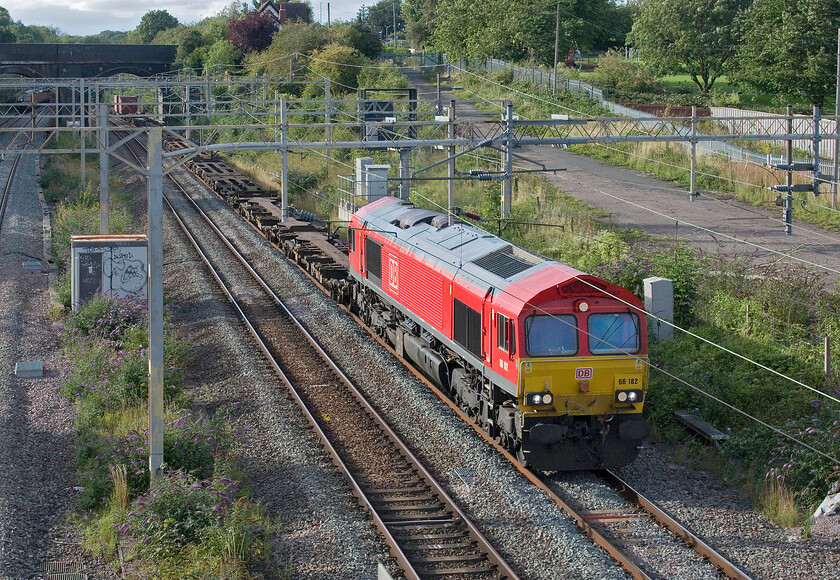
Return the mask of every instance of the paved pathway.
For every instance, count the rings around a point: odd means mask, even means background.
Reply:
[[[517,149],[516,153],[553,168],[567,168],[562,172],[547,175],[549,181],[567,194],[575,197],[594,207],[610,212],[610,220],[615,225],[638,228],[645,233],[658,238],[679,239],[696,246],[706,252],[722,251],[744,255],[755,253],[760,256],[783,259],[817,267],[833,279],[840,280],[840,234],[809,226],[796,219],[801,210],[797,205],[794,211],[794,226],[792,235],[786,235],[781,220],[781,207],[771,211],[732,200],[704,191],[694,202],[690,202],[687,191],[637,171],[606,165],[597,160],[549,146],[528,146]],[[436,86],[425,81],[417,71],[403,70],[423,98],[437,98]],[[447,103],[461,93],[441,92],[442,103]],[[468,105],[459,106],[460,110],[467,109]]]

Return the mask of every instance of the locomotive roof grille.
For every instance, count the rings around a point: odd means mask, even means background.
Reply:
[[[509,245],[473,260],[473,263],[482,268],[502,278],[509,278],[518,274],[536,265],[541,263],[543,259],[535,255],[525,251],[515,246]]]
[[[413,208],[401,214],[392,223],[403,229],[407,229],[416,225],[423,224],[434,225],[434,221],[438,221],[441,216],[445,218],[448,216],[438,211],[421,208]]]

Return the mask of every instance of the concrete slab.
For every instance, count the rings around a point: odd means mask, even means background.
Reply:
[[[15,364],[15,375],[20,378],[42,378],[43,376],[44,369],[42,361],[22,361]]]

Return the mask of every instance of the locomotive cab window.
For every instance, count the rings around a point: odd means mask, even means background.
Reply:
[[[497,342],[498,348],[510,354],[515,354],[515,338],[514,321],[511,320],[506,316],[502,314],[497,314]]]
[[[576,318],[572,315],[532,315],[525,319],[525,346],[528,356],[535,357],[562,356],[570,356],[576,354],[578,350],[578,336]]]
[[[355,228],[348,228],[347,235],[347,242],[349,253],[355,251]]]
[[[592,314],[588,317],[589,347],[590,353],[595,355],[608,354],[631,354],[639,352],[641,341],[639,317],[636,313],[627,312],[623,313]]]

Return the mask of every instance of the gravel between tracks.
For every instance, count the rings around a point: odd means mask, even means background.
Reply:
[[[23,269],[22,261],[43,260],[42,213],[35,181],[36,155],[24,155],[21,159],[0,233],[0,398],[0,551],[0,579],[38,578],[43,565],[49,561],[84,564],[78,560],[80,540],[72,527],[65,522],[65,514],[76,506],[77,497],[74,461],[72,404],[58,393],[64,377],[64,359],[59,347],[57,329],[49,319],[51,301],[48,275]],[[15,376],[15,364],[24,361],[43,361],[44,378],[24,379]],[[108,569],[89,559],[84,566],[93,573],[107,579]],[[5,183],[13,160],[8,154],[0,165],[0,182]]]
[[[176,317],[183,331],[193,337],[197,354],[188,383],[197,403],[211,410],[232,404],[251,489],[277,523],[274,539],[274,560],[265,572],[271,578],[286,572],[293,578],[374,578],[376,560],[392,565],[380,540],[299,415],[228,305],[167,221],[165,225],[165,281],[168,300],[177,305]],[[626,578],[626,574],[573,528],[571,521],[483,444],[478,437],[362,331],[212,196],[203,195],[212,212],[238,231],[279,292],[399,430],[411,448],[434,469],[466,512],[483,526],[486,534],[525,578]],[[72,407],[57,394],[63,368],[54,327],[47,318],[49,303],[46,276],[22,271],[21,260],[41,258],[40,215],[32,181],[34,162],[19,169],[27,184],[17,187],[0,234],[0,361],[4,366],[0,388],[0,469],[0,578],[36,578],[39,565],[48,560],[75,559],[79,538],[63,521],[65,512],[75,506],[72,441]],[[620,474],[661,505],[756,578],[834,578],[839,567],[838,546],[823,540],[801,541],[797,530],[780,530],[755,513],[731,491],[717,488],[709,475],[670,464],[668,456],[650,444],[633,465]],[[45,360],[45,379],[21,380],[14,377],[14,363],[21,360]],[[90,578],[110,578],[110,569],[86,561]],[[703,572],[683,565],[672,578],[703,578]],[[465,480],[454,470],[460,468],[469,470]],[[137,193],[146,191],[141,181]]]

